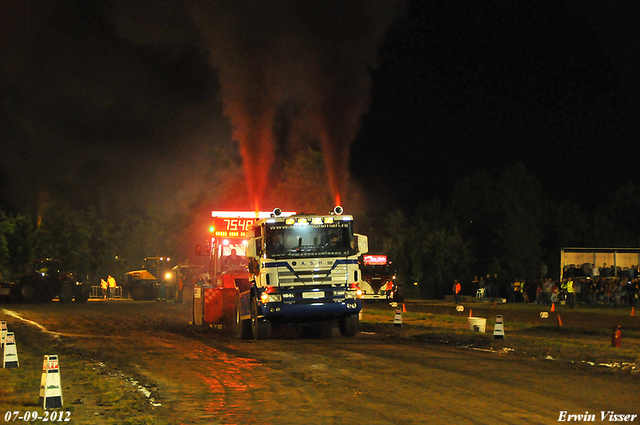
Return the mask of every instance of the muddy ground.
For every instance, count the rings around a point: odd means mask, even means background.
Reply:
[[[0,320],[6,320],[16,336],[21,368],[0,370],[0,419],[9,411],[37,411],[42,359],[45,354],[59,354],[65,407],[70,413],[70,424],[299,424],[491,423],[495,424],[556,423],[564,411],[568,414],[593,414],[599,423],[603,411],[640,416],[640,319],[623,309],[592,312],[559,308],[545,320],[539,317],[544,308],[512,309],[499,305],[468,304],[461,313],[448,303],[407,303],[401,328],[393,325],[395,311],[384,305],[366,305],[360,333],[356,338],[342,338],[336,328],[332,339],[304,338],[298,328],[280,327],[269,341],[234,341],[224,330],[196,328],[188,324],[192,317],[190,306],[170,303],[97,300],[84,304],[0,304]],[[488,318],[486,334],[470,332],[465,324],[470,308],[474,315]],[[505,340],[492,338],[494,316],[502,315],[505,321]],[[622,348],[611,348],[611,327],[620,325],[623,331]]]

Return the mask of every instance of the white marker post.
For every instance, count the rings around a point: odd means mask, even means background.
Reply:
[[[15,337],[13,332],[7,332],[5,339],[4,353],[3,360],[3,368],[15,368],[19,367],[19,363],[16,344]]]
[[[58,359],[58,355],[45,355],[44,358],[40,389],[40,406],[44,409],[62,408],[63,404],[60,373]]]
[[[496,317],[494,329],[494,339],[504,339],[505,335],[504,333],[503,322],[503,318],[501,315],[497,315]]]
[[[394,320],[394,327],[402,327],[402,310],[399,306],[398,308],[396,308]]]
[[[5,340],[7,332],[8,332],[7,325],[6,321],[1,321],[0,324],[0,342],[2,347],[4,347],[5,343]]]

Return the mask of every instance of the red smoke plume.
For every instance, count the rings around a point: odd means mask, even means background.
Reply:
[[[224,110],[234,127],[233,137],[239,142],[244,162],[245,176],[252,202],[257,208],[264,194],[269,171],[274,159],[274,117],[282,104],[297,104],[297,109],[290,119],[308,132],[301,140],[320,140],[333,197],[344,200],[349,171],[350,146],[359,129],[360,118],[368,107],[370,87],[369,67],[376,63],[378,45],[399,8],[399,3],[385,0],[355,0],[338,2],[333,0],[295,1],[248,1],[231,0],[211,2],[204,1],[193,11],[193,18],[208,44],[211,63],[219,72]]]

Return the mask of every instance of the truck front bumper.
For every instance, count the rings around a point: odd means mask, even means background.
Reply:
[[[322,318],[329,318],[355,314],[359,313],[362,308],[362,301],[359,299],[351,299],[339,302],[322,302],[300,303],[288,303],[284,302],[272,303],[259,303],[259,312],[265,318],[274,321],[293,319],[297,320],[309,318],[310,320]]]

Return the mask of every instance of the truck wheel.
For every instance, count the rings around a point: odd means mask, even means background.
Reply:
[[[253,299],[251,305],[251,323],[253,338],[257,340],[269,339],[271,335],[271,322],[263,318],[258,318],[258,307],[257,300]]]
[[[87,302],[90,296],[90,290],[91,290],[88,284],[83,284],[79,285],[76,285],[74,289],[74,294],[75,302],[79,303],[83,303]]]
[[[38,286],[35,282],[31,280],[27,280],[20,283],[19,293],[21,301],[29,303],[35,302],[39,301],[39,290]]]
[[[59,299],[60,302],[67,303],[71,302],[73,299],[74,294],[73,293],[73,288],[71,283],[65,282],[60,285],[60,290],[58,295]]]
[[[146,299],[147,297],[147,292],[145,286],[140,284],[133,286],[130,290],[130,294],[132,298],[136,301],[142,301]]]
[[[235,319],[233,325],[233,334],[234,338],[239,339],[248,339],[252,335],[252,331],[251,320],[241,320],[240,298],[236,296],[236,300],[234,312]]]
[[[358,332],[359,328],[359,314],[349,315],[340,317],[339,322],[339,327],[341,335],[345,337],[351,337],[355,336]]]

